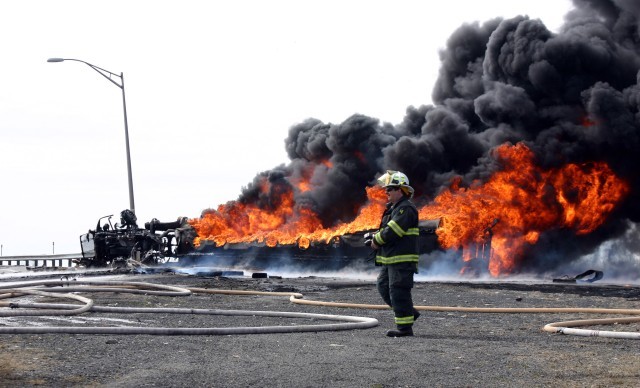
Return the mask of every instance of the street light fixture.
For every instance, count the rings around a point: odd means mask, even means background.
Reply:
[[[63,58],[50,58],[46,61],[53,63],[67,61],[74,61],[83,63],[87,65],[111,82],[122,90],[122,94],[124,117],[126,152],[127,161],[128,179],[130,210],[135,214],[132,173],[131,164],[127,116],[124,82],[123,72],[119,75],[106,70],[82,60]],[[120,78],[120,83],[116,82],[112,77],[116,77]]]

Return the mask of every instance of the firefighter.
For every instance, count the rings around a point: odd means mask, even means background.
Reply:
[[[378,179],[379,184],[385,188],[389,201],[383,215],[379,229],[373,236],[370,246],[376,251],[375,264],[382,267],[377,280],[377,288],[383,300],[392,308],[394,312],[397,329],[387,331],[386,335],[390,337],[414,336],[412,326],[420,314],[414,309],[412,300],[411,291],[414,282],[413,275],[417,273],[419,256],[418,251],[419,222],[417,209],[410,200],[413,196],[414,190],[409,184],[407,176],[401,172],[389,170]]]

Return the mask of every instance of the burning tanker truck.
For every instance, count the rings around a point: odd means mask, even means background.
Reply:
[[[252,265],[270,265],[277,264],[287,258],[311,267],[316,266],[326,269],[328,265],[343,265],[364,259],[372,259],[368,241],[373,230],[360,231],[333,236],[326,241],[312,241],[301,236],[295,243],[287,244],[254,241],[246,243],[238,242],[230,242],[219,245],[208,241],[199,242],[196,230],[190,225],[188,217],[180,217],[174,222],[161,222],[155,218],[145,224],[143,229],[138,226],[135,214],[129,210],[123,210],[120,216],[120,223],[112,223],[112,215],[101,217],[95,228],[80,236],[82,257],[77,264],[89,267],[154,265],[161,264],[172,258],[182,265],[215,264],[221,266],[232,266],[250,261]],[[421,253],[427,253],[439,248],[435,234],[436,230],[440,224],[440,219],[420,221],[420,237],[419,241]]]
[[[196,263],[200,262],[213,263],[220,266],[245,266],[255,268],[303,268],[307,271],[323,271],[338,270],[360,264],[373,266],[373,262],[375,251],[370,248],[371,237],[376,229],[363,230],[334,234],[327,238],[317,239],[305,235],[299,236],[292,243],[286,240],[278,241],[274,239],[254,240],[245,242],[233,241],[222,242],[197,238],[197,246],[192,253],[182,256],[180,260],[187,263]],[[440,249],[437,239],[436,231],[440,224],[440,219],[420,221],[419,251],[422,255]]]

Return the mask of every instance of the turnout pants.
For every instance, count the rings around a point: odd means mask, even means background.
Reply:
[[[414,321],[414,311],[411,293],[414,282],[413,278],[416,268],[416,263],[399,263],[397,264],[383,265],[380,273],[377,279],[377,285],[378,291],[385,303],[393,309],[395,316],[395,322],[398,327],[405,327],[413,325]]]

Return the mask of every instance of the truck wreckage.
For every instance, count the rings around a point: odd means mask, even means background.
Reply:
[[[182,266],[215,266],[221,268],[245,267],[262,268],[280,267],[284,269],[301,264],[305,270],[315,271],[339,270],[354,264],[373,261],[374,252],[369,245],[371,234],[376,230],[367,230],[334,236],[327,241],[311,241],[302,237],[294,244],[268,244],[264,242],[230,243],[219,245],[209,240],[202,240],[196,245],[197,231],[190,225],[188,217],[179,217],[174,222],[161,222],[155,218],[140,228],[134,213],[126,209],[120,213],[120,223],[112,223],[113,215],[100,217],[95,228],[80,236],[82,258],[73,261],[78,265],[88,267],[158,266],[168,262]],[[461,261],[460,275],[466,277],[477,277],[488,273],[488,265],[493,253],[492,245],[493,229],[499,221],[496,217],[483,231],[482,235],[466,249],[466,255],[459,249]],[[438,241],[436,230],[443,226],[444,219],[422,220],[419,225],[420,234],[418,241],[420,255],[443,250]],[[603,278],[603,271],[590,270],[574,277],[565,276],[553,279],[555,283],[593,282]]]
[[[120,224],[111,222],[113,215],[101,217],[98,221],[95,229],[80,236],[82,258],[78,260],[77,264],[89,267],[120,266],[131,264],[155,265],[171,257],[178,257],[193,251],[196,232],[188,223],[188,217],[179,217],[175,222],[161,222],[154,218],[145,224],[144,228],[140,228],[137,223],[137,218],[131,210],[123,210],[120,215]]]
[[[120,223],[112,223],[113,214],[99,219],[95,228],[80,236],[82,258],[78,260],[77,264],[88,267],[122,267],[128,265],[138,266],[143,265],[151,266],[164,263],[170,259],[175,259],[181,265],[195,265],[206,260],[214,259],[218,266],[231,266],[250,260],[253,265],[285,263],[289,260],[302,260],[311,265],[315,264],[325,269],[330,261],[338,266],[360,259],[371,259],[372,250],[366,243],[366,237],[370,230],[335,236],[326,242],[311,242],[302,238],[295,244],[268,246],[264,243],[229,243],[219,246],[211,241],[203,240],[199,245],[195,244],[197,233],[189,223],[187,217],[180,217],[174,222],[161,222],[155,218],[145,224],[144,228],[138,227],[136,214],[129,210],[123,210],[120,215]],[[440,224],[440,219],[420,221],[419,249],[421,253],[427,253],[440,248],[435,233]]]

